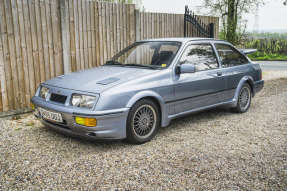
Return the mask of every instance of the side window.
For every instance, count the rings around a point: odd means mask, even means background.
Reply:
[[[232,47],[228,45],[224,44],[215,44],[215,46],[218,52],[219,56],[221,60],[222,66],[224,68],[236,66],[246,64],[248,63],[248,60],[241,54]]]
[[[196,45],[191,45],[187,47],[187,48],[183,54],[180,61],[182,63],[187,61],[187,63],[190,63],[195,65],[196,72],[197,71],[202,71],[207,70],[214,69],[218,68],[218,65],[217,60],[211,45],[207,44],[194,44]]]

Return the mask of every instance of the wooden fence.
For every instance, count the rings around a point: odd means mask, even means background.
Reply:
[[[139,40],[151,38],[174,37],[183,37],[184,35],[184,14],[178,14],[156,13],[136,12],[137,16],[136,17],[136,40]],[[218,17],[197,16],[202,22],[206,24],[212,23],[216,24],[215,37],[218,37],[218,31],[219,21]],[[190,24],[187,26],[190,27],[190,31],[192,31],[193,26]],[[188,36],[192,36],[191,32],[190,34],[189,32]],[[195,37],[200,37],[198,33]]]
[[[169,37],[183,37],[183,14],[148,13],[138,12],[133,4],[123,4],[99,2],[92,0],[0,0],[0,78],[1,82],[0,101],[0,111],[18,110],[29,107],[30,103],[30,99],[35,93],[36,89],[40,83],[59,75],[102,65],[117,52],[137,40],[150,38]],[[218,34],[218,17],[201,17],[202,21],[206,23],[215,23],[216,29],[216,37]]]

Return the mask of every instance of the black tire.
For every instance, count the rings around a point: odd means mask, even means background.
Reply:
[[[136,144],[141,144],[145,143],[149,141],[157,134],[160,124],[160,114],[158,106],[152,100],[146,99],[142,99],[135,103],[131,109],[130,109],[127,120],[127,127],[126,131],[127,135],[127,140],[129,143]]]
[[[252,99],[252,93],[251,88],[249,84],[245,83],[241,88],[238,96],[237,105],[234,109],[235,112],[240,113],[244,113],[248,111],[250,107]]]

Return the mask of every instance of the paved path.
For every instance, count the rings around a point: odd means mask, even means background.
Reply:
[[[264,72],[264,70],[266,71],[271,70],[276,71],[274,70],[278,71],[277,70],[283,71],[287,71],[287,61],[256,61],[258,64],[259,62],[262,68]]]

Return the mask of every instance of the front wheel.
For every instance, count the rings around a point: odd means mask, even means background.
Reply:
[[[247,112],[251,104],[252,96],[251,89],[249,85],[250,84],[244,84],[240,90],[237,102],[237,107],[236,105],[235,111],[239,113],[243,113]]]
[[[137,102],[136,103],[131,109],[128,116],[127,123],[127,138],[128,142],[135,144],[141,144],[150,141],[156,134],[158,130],[160,123],[159,107],[152,101],[148,99],[144,99]]]

